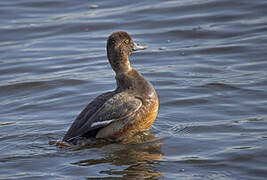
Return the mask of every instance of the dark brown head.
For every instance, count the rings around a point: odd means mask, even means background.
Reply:
[[[115,32],[110,35],[107,41],[107,55],[110,63],[113,69],[116,73],[122,72],[126,72],[131,69],[128,57],[130,57],[129,56],[133,50],[135,45],[130,36],[128,33],[121,31],[117,31],[119,32]]]

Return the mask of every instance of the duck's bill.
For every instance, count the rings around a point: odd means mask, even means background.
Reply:
[[[144,45],[142,45],[134,43],[133,51],[142,50],[143,50],[148,48],[148,46]]]

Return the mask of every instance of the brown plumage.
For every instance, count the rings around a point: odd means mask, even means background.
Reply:
[[[158,98],[155,90],[151,84],[141,75],[134,69],[130,67],[129,56],[136,46],[127,32],[118,31],[110,35],[107,41],[107,55],[112,68],[115,71],[116,75],[117,88],[113,91],[107,92],[96,97],[80,114],[73,123],[65,135],[63,141],[70,142],[76,138],[82,137],[91,138],[106,138],[120,140],[130,137],[139,131],[145,130],[150,128],[156,117],[158,110]]]

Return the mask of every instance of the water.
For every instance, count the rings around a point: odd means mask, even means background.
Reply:
[[[62,0],[48,1],[13,0],[0,2],[0,155],[0,179],[54,179],[121,178],[190,179],[265,179],[267,175],[267,59],[267,2],[263,0],[250,1],[246,0],[194,0],[128,2],[119,0],[101,1]],[[106,146],[76,150],[72,150],[49,145],[49,141],[61,139],[69,126],[82,109],[95,97],[104,92],[115,88],[114,74],[107,62],[105,48],[107,38],[113,31],[122,30],[129,32],[135,41],[148,45],[148,49],[134,53],[131,57],[132,66],[144,75],[156,88],[160,101],[160,108],[158,116],[152,128],[152,136],[161,140],[135,145],[110,144]]]

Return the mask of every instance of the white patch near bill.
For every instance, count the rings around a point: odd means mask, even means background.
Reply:
[[[103,125],[108,124],[114,120],[108,120],[106,121],[101,121],[92,123],[91,126],[92,127],[100,125]]]

